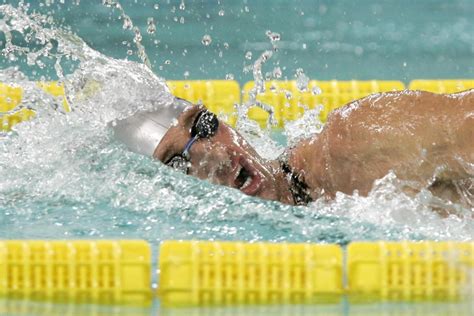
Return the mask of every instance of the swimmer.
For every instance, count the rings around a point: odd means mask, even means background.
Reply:
[[[168,166],[186,174],[237,189],[248,195],[295,205],[304,205],[321,197],[334,198],[337,191],[352,195],[356,191],[365,197],[370,191],[375,181],[392,172],[400,179],[410,184],[407,190],[417,192],[426,187],[437,196],[470,207],[474,206],[474,90],[453,94],[435,94],[430,92],[406,90],[374,94],[348,104],[331,112],[321,133],[300,141],[276,160],[267,160],[260,157],[238,132],[201,106],[194,106],[185,100],[175,99],[174,104],[152,113],[140,113],[117,123],[114,133],[134,151],[156,158]]]

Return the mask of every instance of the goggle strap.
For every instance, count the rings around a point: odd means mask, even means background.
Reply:
[[[182,154],[185,158],[189,160],[190,158],[189,151],[194,142],[198,139],[198,138],[197,134],[196,136],[192,137],[187,143],[183,151],[183,154]]]

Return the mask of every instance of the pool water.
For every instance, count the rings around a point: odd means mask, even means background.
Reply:
[[[471,303],[418,303],[414,304],[386,303],[364,304],[351,304],[344,302],[337,304],[312,306],[308,305],[259,306],[219,307],[191,308],[160,308],[158,303],[148,308],[117,306],[112,307],[108,306],[90,305],[57,304],[36,302],[18,301],[0,301],[0,310],[4,316],[108,316],[116,315],[131,316],[214,316],[246,316],[250,315],[277,316],[291,316],[295,315],[310,316],[381,316],[385,315],[410,316],[445,316],[452,315],[467,316],[471,315],[474,307]]]
[[[137,111],[151,109],[172,98],[163,79],[225,78],[229,74],[241,82],[251,79],[251,72],[244,72],[264,50],[272,47],[265,35],[266,29],[281,32],[280,49],[265,66],[271,74],[279,66],[285,77],[292,79],[297,68],[302,68],[310,78],[361,78],[404,79],[418,77],[473,77],[474,23],[471,17],[474,7],[471,1],[433,2],[429,5],[400,2],[396,11],[392,3],[369,2],[366,9],[351,2],[321,2],[314,6],[312,2],[298,1],[290,11],[286,2],[277,2],[271,9],[249,1],[214,4],[186,1],[183,11],[179,3],[161,2],[157,11],[152,2],[124,3],[124,12],[140,27],[152,71],[138,60],[132,30],[122,28],[124,19],[116,9],[83,1],[79,4],[50,1],[30,5],[51,18],[44,19],[10,5],[0,6],[0,47],[5,48],[6,34],[11,34],[16,45],[32,46],[38,54],[23,54],[14,48],[1,62],[0,81],[21,85],[25,91],[22,105],[35,109],[38,113],[36,119],[16,126],[14,131],[0,135],[0,239],[86,239],[141,238],[155,245],[166,239],[184,239],[338,243],[343,245],[356,240],[473,240],[474,222],[467,216],[438,217],[431,209],[441,204],[426,190],[411,198],[401,191],[403,183],[391,173],[377,182],[368,197],[338,194],[334,201],[318,200],[305,207],[295,207],[245,196],[236,190],[215,185],[176,173],[158,162],[131,152],[113,137],[109,123]],[[395,305],[385,308],[344,305],[329,306],[326,315],[367,314],[364,308],[404,313],[411,308],[435,313],[465,306],[444,304],[434,308],[421,305]],[[34,83],[40,79],[63,79],[73,111],[67,115],[61,109],[62,100],[46,95]],[[264,157],[283,150],[281,132],[261,132],[259,138],[250,139]],[[142,24],[153,15],[158,25],[156,33],[148,34]],[[461,214],[472,214],[472,210],[449,204],[443,205]],[[48,313],[73,307],[37,305],[37,309],[52,308]],[[245,309],[226,309],[224,313],[249,314],[254,310]],[[286,309],[270,308],[258,312],[287,314]],[[191,314],[219,314],[219,310],[195,310]],[[319,307],[302,308],[302,313],[319,314]],[[156,313],[156,310],[130,311],[133,315]],[[202,43],[202,37],[208,33],[213,39],[209,45]],[[433,20],[428,21],[422,11],[432,12]],[[301,307],[288,307],[288,316]],[[112,308],[102,312],[106,315],[115,313]],[[427,36],[432,45],[419,40]],[[114,307],[126,315],[130,310]],[[253,58],[245,58],[247,51],[252,52]],[[3,306],[16,306],[14,302],[6,302]],[[39,41],[26,43],[31,36]],[[251,134],[241,131],[249,140]],[[272,17],[263,15],[269,10]],[[306,49],[298,48],[307,42]]]
[[[184,8],[180,5],[182,0],[163,0],[118,1],[135,26],[141,30],[142,41],[154,72],[167,79],[223,79],[230,76],[242,83],[253,79],[252,71],[244,70],[244,66],[251,66],[262,52],[272,46],[265,33],[269,30],[280,34],[279,53],[272,58],[265,72],[273,73],[274,68],[279,67],[283,78],[293,79],[299,67],[311,78],[324,80],[333,79],[345,80],[356,79],[391,79],[408,81],[419,78],[474,78],[473,56],[474,50],[474,6],[471,0],[392,1],[388,0],[366,0],[362,2],[347,0],[336,1],[326,0],[275,0],[270,3],[250,0],[220,1],[183,0]],[[137,60],[133,29],[123,28],[124,20],[120,18],[120,10],[101,4],[110,1],[45,0],[41,1],[26,1],[32,9],[54,17],[55,23],[71,29],[95,49],[114,58]],[[37,78],[46,73],[48,77],[56,77],[54,66],[35,70],[37,74],[32,74],[32,67],[26,65],[22,70]],[[0,66],[18,65],[19,61],[0,60]],[[208,46],[202,44],[202,38],[208,34],[212,40]],[[0,0],[4,3],[16,4],[21,0]],[[148,32],[150,17],[156,27]]]

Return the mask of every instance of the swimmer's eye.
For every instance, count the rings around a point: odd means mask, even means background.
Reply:
[[[170,167],[176,170],[185,174],[187,174],[189,170],[188,164],[189,162],[181,155],[175,155],[169,160],[165,164]]]

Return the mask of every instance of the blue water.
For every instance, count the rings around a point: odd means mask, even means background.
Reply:
[[[377,184],[369,197],[338,195],[334,201],[317,201],[306,207],[292,207],[246,196],[237,191],[178,174],[158,162],[131,152],[114,139],[107,123],[133,109],[149,107],[158,99],[167,97],[162,91],[163,83],[143,66],[121,60],[139,61],[132,30],[123,30],[119,12],[98,2],[52,1],[32,2],[28,18],[35,9],[55,20],[40,23],[40,31],[69,29],[81,38],[75,41],[56,33],[52,35],[53,52],[60,43],[75,44],[73,54],[79,59],[62,61],[68,92],[75,110],[66,116],[50,106],[61,101],[49,98],[37,91],[33,82],[38,79],[56,79],[55,58],[42,57],[45,66],[28,65],[22,55],[15,59],[1,58],[0,81],[8,81],[25,87],[26,105],[38,111],[38,119],[22,124],[0,139],[0,239],[142,238],[156,247],[163,240],[174,239],[316,242],[346,244],[355,240],[449,239],[473,240],[474,222],[455,216],[441,219],[432,211],[428,191],[413,198],[402,193],[397,179],[389,175]],[[162,1],[156,10],[152,1],[122,1],[125,12],[140,29],[153,72],[166,79],[220,79],[233,77],[241,83],[252,79],[252,73],[245,71],[271,43],[264,33],[268,30],[281,34],[277,52],[264,67],[264,74],[280,67],[283,78],[293,79],[297,68],[302,68],[308,77],[316,79],[361,79],[468,78],[474,76],[474,1],[428,1],[424,2],[352,1],[231,1],[209,2],[184,0],[185,8],[180,10],[180,1]],[[206,315],[262,313],[288,315],[299,313],[329,315],[363,315],[391,311],[402,314],[425,314],[441,311],[469,312],[471,307],[445,304],[433,307],[421,305],[354,306],[343,304],[324,308],[250,309],[195,309],[187,312]],[[85,314],[90,313],[148,315],[156,310],[130,310],[118,307],[103,310],[96,306],[84,307],[37,305],[8,301],[1,305],[5,314],[20,315]],[[263,133],[257,144],[268,156],[276,145]],[[147,34],[147,19],[151,16],[157,22],[155,34]],[[13,32],[16,45],[26,44],[24,35]],[[83,57],[80,51],[82,40],[93,49]],[[90,82],[101,87],[98,92],[85,91]],[[207,47],[202,42],[203,35],[210,35],[212,41]],[[174,316],[184,311],[160,311]],[[0,50],[6,38],[0,31]],[[252,53],[251,60],[244,57],[248,51]]]
[[[265,5],[247,1],[216,4],[185,1],[185,8],[174,2],[160,3],[157,11],[152,2],[123,2],[124,11],[140,29],[153,72],[141,64],[124,60],[126,49],[137,51],[131,30],[124,30],[119,10],[85,1],[62,4],[57,1],[31,3],[23,14],[15,5],[4,7],[11,11],[3,17],[16,45],[22,45],[34,51],[42,47],[40,42],[27,44],[28,38],[46,39],[52,44],[50,53],[36,59],[36,64],[26,65],[24,55],[16,51],[4,62],[18,67],[1,70],[0,80],[24,86],[25,105],[38,111],[37,119],[17,126],[13,132],[4,136],[0,145],[0,238],[142,238],[156,245],[162,240],[173,239],[315,242],[346,244],[354,240],[448,239],[473,240],[474,222],[455,216],[440,218],[433,212],[430,192],[422,192],[414,198],[404,194],[400,188],[400,181],[391,175],[377,183],[368,197],[339,194],[334,201],[319,200],[306,207],[292,207],[243,195],[239,191],[178,174],[158,162],[131,152],[114,138],[107,124],[138,109],[146,109],[170,97],[158,75],[167,78],[181,78],[175,67],[193,67],[193,78],[220,78],[219,69],[234,72],[235,68],[251,62],[243,56],[245,51],[253,51],[252,61],[271,44],[264,30],[281,32],[281,41],[275,43],[279,51],[268,61],[285,68],[303,67],[306,74],[313,77],[320,73],[313,68],[329,62],[332,66],[324,71],[340,79],[379,69],[379,78],[395,78],[387,73],[391,58],[407,55],[418,60],[413,66],[430,60],[423,50],[429,51],[432,56],[445,56],[441,65],[430,69],[440,71],[456,57],[464,67],[452,69],[451,76],[469,76],[472,71],[474,21],[468,18],[474,7],[473,2],[457,1],[448,4],[432,1],[430,5],[402,3],[368,2],[364,4],[298,1],[291,5],[277,1]],[[66,87],[74,111],[66,115],[50,105],[63,102],[44,95],[34,83],[39,74],[53,80],[58,68],[62,64]],[[258,139],[249,139],[265,158],[283,148],[271,140],[264,131]],[[215,64],[206,62],[224,40],[229,42],[228,51]],[[152,16],[157,22],[157,31],[150,35],[143,24]],[[359,57],[346,50],[351,45],[362,46],[364,53]],[[164,55],[174,62],[160,70],[157,62]],[[208,47],[201,43],[202,33],[210,34],[213,39]],[[358,59],[349,68],[344,56]],[[159,46],[149,45],[152,36],[160,40]],[[186,16],[183,24],[174,21],[174,17]],[[304,42],[312,45],[303,50],[297,46]],[[45,14],[45,18],[35,16],[36,9]],[[405,66],[399,70],[408,77],[409,71]],[[379,48],[368,54],[373,43]],[[190,55],[177,54],[186,48]],[[334,54],[321,47],[333,47]],[[62,50],[67,53],[56,63]],[[323,36],[318,40],[309,40],[312,36]],[[392,65],[406,62],[403,57]],[[360,66],[370,61],[372,67]],[[273,65],[267,63],[264,68],[272,69]],[[247,138],[252,135],[241,129]],[[21,29],[26,22],[31,27]]]
[[[155,72],[168,79],[224,79],[229,74],[241,83],[253,79],[251,72],[244,73],[244,66],[252,63],[262,51],[272,46],[264,33],[268,30],[282,34],[278,52],[265,70],[270,73],[276,65],[281,68],[283,78],[293,79],[297,68],[302,68],[311,79],[394,79],[407,81],[418,78],[474,78],[474,2],[470,0],[442,0],[420,1],[403,0],[323,1],[306,0],[238,1],[218,1],[184,0],[184,10],[180,9],[181,0],[167,1],[140,0],[136,1],[121,1],[126,13],[140,29],[143,36],[143,42]],[[62,4],[57,0],[46,6],[47,1],[28,1],[34,9],[44,13],[48,12],[60,23],[76,33],[95,49],[112,57],[138,60],[137,55],[129,56],[127,50],[136,51],[133,41],[133,32],[122,28],[123,23],[118,10],[105,7],[100,1],[81,1],[78,6],[74,0]],[[153,18],[156,24],[156,32],[150,35],[146,32],[148,18]],[[45,74],[54,78],[54,71],[50,68],[41,71],[37,69],[36,77]],[[212,41],[208,47],[201,42],[204,35],[211,35]],[[252,60],[245,59],[246,51],[252,53]],[[0,0],[0,3],[18,3],[14,1]],[[9,65],[3,59],[0,64]]]

